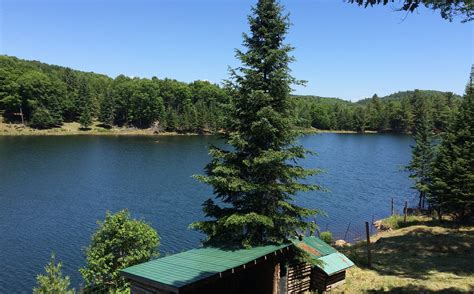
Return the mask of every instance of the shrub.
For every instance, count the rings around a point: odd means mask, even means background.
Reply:
[[[48,109],[41,107],[35,110],[30,121],[30,126],[34,128],[41,129],[45,129],[53,127],[57,124],[51,115]]]
[[[391,215],[391,216],[382,220],[383,227],[387,227],[394,230],[397,229],[408,226],[411,223],[417,220],[417,218],[416,217],[411,215],[407,215],[407,220],[408,221],[404,222],[404,216],[402,215]]]
[[[323,231],[325,232],[321,232],[319,238],[325,242],[329,244],[333,243],[334,241],[332,233],[329,231]]]

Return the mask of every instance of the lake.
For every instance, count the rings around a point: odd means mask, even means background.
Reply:
[[[143,218],[155,228],[161,237],[160,253],[163,255],[199,246],[202,235],[186,228],[191,222],[202,218],[201,205],[203,201],[212,196],[210,188],[192,178],[193,174],[201,173],[208,160],[207,150],[209,145],[221,143],[218,138],[210,136],[140,137],[116,137],[98,136],[0,137],[0,262],[2,269],[0,276],[0,293],[30,293],[35,284],[35,276],[42,271],[52,252],[63,262],[64,273],[71,277],[72,285],[77,287],[82,281],[77,269],[84,265],[83,248],[89,244],[90,237],[97,227],[96,221],[104,218],[106,210],[114,212],[127,207],[134,217]],[[299,139],[300,143],[310,150],[319,153],[302,161],[302,165],[309,168],[322,168],[326,172],[309,180],[324,186],[329,192],[312,192],[299,194],[296,202],[308,207],[321,209],[328,213],[326,217],[317,216],[316,221],[322,230],[330,229],[338,239],[344,237],[348,228],[346,239],[361,237],[364,232],[364,222],[384,217],[390,213],[390,200],[394,197],[397,211],[401,211],[404,200],[415,201],[415,195],[403,166],[409,162],[411,138],[403,135],[375,134],[322,134],[304,136]]]

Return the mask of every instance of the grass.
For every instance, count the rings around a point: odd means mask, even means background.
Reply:
[[[164,132],[156,133],[152,128],[144,129],[121,127],[106,128],[96,121],[89,129],[85,130],[81,129],[80,124],[76,122],[63,123],[62,127],[47,129],[41,129],[41,130],[28,127],[21,124],[12,124],[3,122],[0,117],[0,135],[11,136],[46,135],[44,136],[63,135],[111,135],[115,136],[120,135],[144,135],[148,136],[157,135],[180,135],[175,132]],[[189,136],[194,134],[185,134]]]
[[[148,136],[157,135],[198,135],[197,133],[188,133],[164,132],[156,133],[152,128],[142,129],[137,128],[117,127],[107,128],[98,122],[94,122],[90,128],[86,130],[81,129],[79,123],[75,122],[71,122],[63,123],[62,127],[41,130],[28,127],[21,124],[12,124],[4,122],[0,114],[0,136],[24,136],[31,135],[35,136],[40,135],[52,136],[53,135],[115,135],[144,135]],[[338,133],[342,134],[349,133],[347,134],[357,133],[354,131],[320,130],[319,130],[313,128],[303,129],[297,131],[302,135],[321,133]],[[203,134],[199,134],[199,135],[210,134],[208,131]]]
[[[384,227],[388,228],[393,230],[402,228],[413,224],[413,222],[418,220],[418,217],[416,216],[411,215],[407,215],[407,219],[405,223],[404,220],[404,216],[402,215],[393,215],[389,217],[382,220],[382,223]]]
[[[361,242],[351,247],[340,249],[358,265],[347,271],[346,284],[334,289],[331,293],[378,293],[382,292],[397,293],[474,293],[474,226],[459,227],[450,222],[440,223],[425,217],[412,217],[408,219],[406,224],[401,224],[398,218],[387,220],[389,224],[399,228],[391,231],[383,232],[371,237],[372,269],[367,268],[366,242]]]

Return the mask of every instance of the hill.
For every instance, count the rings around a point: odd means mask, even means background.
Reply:
[[[385,101],[399,101],[412,98],[416,90],[409,90],[405,91],[401,91],[387,95],[387,96],[380,97],[380,100]],[[440,99],[445,96],[450,95],[451,95],[456,99],[460,99],[461,97],[460,95],[454,94],[450,92],[446,92],[431,90],[418,90],[421,96],[426,97],[431,97],[434,99]],[[373,99],[371,98],[365,98],[355,102],[356,104],[365,105],[369,103]]]

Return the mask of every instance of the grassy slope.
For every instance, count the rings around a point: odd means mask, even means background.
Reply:
[[[441,224],[424,218],[416,218],[411,220],[408,227],[381,233],[371,238],[372,243],[372,257],[373,269],[366,269],[366,250],[365,243],[360,243],[345,250],[346,254],[358,265],[347,272],[346,284],[335,289],[332,293],[378,293],[383,292],[402,293],[474,293],[474,226],[456,227],[450,223]]]
[[[12,136],[35,135],[106,135],[156,135],[152,129],[123,128],[115,127],[109,129],[101,128],[97,122],[88,130],[80,130],[80,124],[76,122],[65,123],[59,128],[55,128],[40,130],[27,127],[20,124],[9,124],[3,123],[0,118],[0,136],[5,135]],[[174,132],[162,132],[158,135],[178,135]]]

